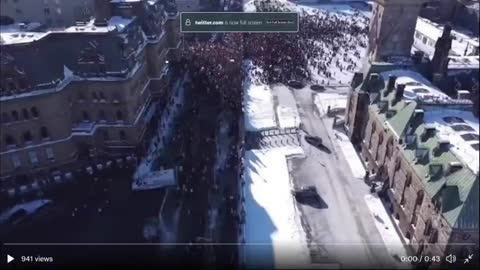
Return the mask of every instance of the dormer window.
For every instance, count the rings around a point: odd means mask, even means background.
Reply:
[[[38,118],[39,117],[39,113],[37,108],[36,107],[32,107],[31,110],[32,115],[34,118]]]

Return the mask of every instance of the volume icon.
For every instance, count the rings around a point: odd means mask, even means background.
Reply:
[[[446,261],[451,264],[452,264],[456,262],[456,256],[451,254],[446,257]]]

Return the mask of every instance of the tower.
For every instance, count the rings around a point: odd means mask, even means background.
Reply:
[[[405,56],[410,57],[417,18],[420,12],[421,4],[426,0],[376,0],[373,9],[373,15],[370,25],[369,48],[369,61],[385,61],[388,56]]]
[[[442,36],[438,38],[435,45],[435,49],[431,64],[431,72],[432,76],[436,73],[440,74],[443,77],[445,77],[448,67],[449,58],[449,54],[452,44],[452,38],[451,33],[452,27],[448,24],[444,27]]]

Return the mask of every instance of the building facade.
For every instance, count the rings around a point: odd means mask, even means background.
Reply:
[[[99,156],[112,156],[139,151],[145,142],[149,120],[156,111],[162,110],[156,102],[169,94],[165,82],[168,78],[166,60],[175,55],[180,43],[178,24],[179,19],[174,1],[144,1],[122,2],[98,0],[96,4],[97,12],[93,20],[58,31],[34,32],[10,31],[2,33],[1,57],[0,114],[1,123],[0,136],[0,177],[6,181],[15,176],[47,172]]]
[[[11,17],[16,23],[29,22],[36,22],[44,24],[51,27],[60,27],[74,25],[76,21],[84,21],[93,15],[94,5],[94,0],[23,0],[1,0],[0,16]]]
[[[478,118],[473,115],[471,101],[467,100],[449,98],[418,73],[396,67],[373,64],[365,80],[355,86],[349,96],[345,122],[349,136],[361,151],[361,155],[376,182],[383,186],[381,194],[413,254],[443,256],[454,253],[459,260],[478,253],[479,193],[479,126]],[[431,267],[439,267],[441,263],[433,261]]]
[[[374,3],[372,19],[370,25],[369,48],[369,59],[372,61],[386,61],[385,57],[398,56],[410,56],[411,47],[413,43],[413,35],[415,30],[416,20],[422,4],[423,0],[379,0]]]

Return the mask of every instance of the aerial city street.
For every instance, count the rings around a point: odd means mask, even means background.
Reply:
[[[376,1],[312,0],[136,0],[26,1],[1,1],[0,26],[0,243],[4,243],[0,256],[9,263],[26,263],[17,258],[27,251],[55,257],[56,262],[75,264],[74,246],[88,246],[84,254],[100,256],[107,264],[142,263],[209,268],[256,269],[298,268],[306,269],[437,269],[478,268],[479,241],[479,4],[478,0],[380,0]],[[232,31],[187,32],[180,30],[191,23],[182,12],[214,12],[230,14],[232,21],[238,13],[297,13],[298,32]]]

